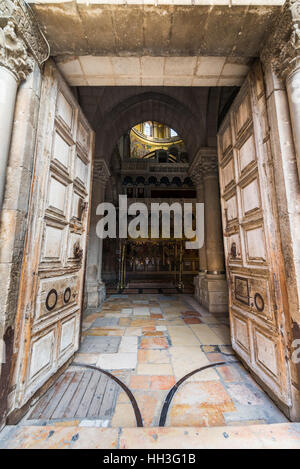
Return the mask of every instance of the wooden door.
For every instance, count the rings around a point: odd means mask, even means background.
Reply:
[[[21,406],[71,357],[78,348],[87,235],[89,198],[91,179],[91,167],[94,135],[71,92],[54,65],[50,61],[46,66],[43,77],[38,135],[30,202],[28,227],[19,298],[15,347],[17,362],[15,370],[16,398],[16,405]]]
[[[229,288],[229,303],[232,343],[233,348],[271,392],[275,396],[287,405],[291,404],[288,362],[286,321],[287,307],[284,301],[285,295],[285,280],[283,276],[283,261],[278,226],[268,120],[267,115],[263,76],[260,63],[256,63],[253,67],[220,128],[218,138],[219,171],[226,265]]]

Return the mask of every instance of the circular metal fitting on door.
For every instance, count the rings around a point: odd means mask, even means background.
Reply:
[[[64,302],[67,303],[68,303],[71,297],[71,289],[68,287],[67,287],[64,292]]]
[[[58,295],[56,290],[55,289],[51,289],[48,294],[46,300],[46,307],[48,311],[50,311],[54,309],[57,303]]]
[[[264,306],[265,306],[263,297],[258,293],[256,293],[254,297],[254,302],[256,307],[259,312],[262,312],[264,310]]]

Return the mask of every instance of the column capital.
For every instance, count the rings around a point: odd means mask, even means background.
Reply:
[[[201,147],[198,151],[191,164],[189,170],[189,174],[193,181],[196,185],[202,183],[203,179],[209,175],[218,175],[218,170],[217,147]]]
[[[0,0],[0,65],[10,71],[14,76],[18,82],[26,78],[33,68],[35,60],[40,67],[49,56],[49,46],[34,17],[29,8],[23,0]]]
[[[274,71],[280,78],[285,79],[296,69],[300,67],[300,0],[287,0],[274,23],[273,28],[261,53],[261,58],[262,62],[272,65]]]
[[[199,166],[201,166],[201,156],[200,151],[199,149],[192,161],[189,168],[188,173],[190,177],[191,177],[199,171]]]
[[[205,179],[209,177],[218,177],[218,162],[217,155],[215,154],[213,155],[206,155],[204,156],[202,161],[203,173],[203,178]]]
[[[198,151],[189,168],[188,173],[196,187],[202,184],[203,182],[203,178],[201,160],[201,156]]]
[[[191,175],[190,176],[196,188],[202,185],[203,183],[203,174],[202,169],[199,169],[198,172],[195,172]]]
[[[107,182],[111,175],[111,174],[107,165],[106,161],[103,159],[95,159],[94,161],[93,174],[93,180],[103,184],[106,185]]]

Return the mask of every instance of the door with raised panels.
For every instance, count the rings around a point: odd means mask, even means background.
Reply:
[[[16,363],[15,371],[16,397],[16,404],[21,407],[74,353],[78,347],[80,330],[81,308],[88,222],[88,210],[90,199],[91,170],[94,135],[70,90],[52,63],[47,63],[43,77],[37,144],[31,193],[25,255],[23,264],[19,299],[15,345]]]
[[[229,301],[232,347],[274,395],[287,405],[291,405],[289,372],[287,356],[287,337],[286,322],[287,307],[285,303],[285,280],[283,276],[283,261],[278,226],[268,120],[266,106],[263,76],[260,63],[255,63],[219,130],[218,139],[219,170],[226,267],[229,290]]]

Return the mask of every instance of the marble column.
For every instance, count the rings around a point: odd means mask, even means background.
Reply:
[[[274,28],[269,37],[261,53],[261,59],[265,66],[271,65],[273,70],[279,79],[283,80],[286,86],[290,111],[290,116],[292,127],[299,179],[300,179],[300,84],[300,0],[287,0],[280,15],[275,23]]]
[[[91,211],[89,235],[86,277],[87,309],[92,310],[98,308],[106,298],[105,285],[102,281],[102,256],[103,240],[98,238],[96,231],[96,226],[99,218],[96,214],[96,209],[99,203],[104,202],[106,184],[110,176],[110,173],[106,163],[103,159],[95,159],[94,163],[92,196],[91,203]]]
[[[1,212],[3,202],[6,178],[6,172],[12,132],[14,114],[18,84],[27,77],[33,69],[34,61],[22,37],[17,35],[15,23],[9,19],[5,26],[0,29],[0,140],[1,144],[0,153],[0,210]]]
[[[281,43],[281,53],[278,62],[277,62],[279,74],[285,79],[287,92],[288,96],[293,134],[298,170],[299,180],[300,178],[300,0],[289,0],[287,7],[289,13],[288,18],[290,30],[290,36],[288,41],[283,46]]]
[[[201,162],[201,152],[198,152],[191,165],[189,170],[189,174],[196,188],[197,198],[197,202],[204,203],[204,186],[202,169]],[[206,251],[205,242],[204,238],[204,244],[199,250],[199,271],[198,275],[194,278],[195,296],[201,305],[203,295],[202,291],[203,285],[203,280],[205,279],[207,267]]]
[[[221,215],[219,186],[218,177],[218,167],[216,149],[207,151],[202,160],[204,191],[205,215],[205,229],[207,273],[211,275],[215,275],[224,274],[224,256]]]
[[[294,61],[293,65],[294,65],[293,69],[287,76],[286,81],[286,85],[288,96],[290,111],[291,120],[293,133],[293,138],[294,142],[298,168],[298,174],[300,180],[300,47],[299,50],[299,57]],[[300,43],[300,29],[299,31],[299,45]]]
[[[217,149],[214,147],[204,147],[199,150],[190,167],[189,173],[192,178],[197,189],[197,200],[204,203],[204,212],[205,236],[204,247],[199,251],[200,259],[200,272],[194,281],[195,287],[195,295],[200,303],[204,305],[210,312],[228,312],[228,289],[225,276],[224,257],[223,240],[218,173]]]
[[[18,82],[13,74],[5,68],[0,66],[0,139],[1,143],[0,158],[0,207],[2,208],[6,176],[6,172],[11,136],[14,112]]]
[[[205,226],[206,268],[206,276],[203,285],[202,301],[203,305],[207,307],[210,312],[228,312],[228,288],[225,276],[224,254],[220,199],[217,152],[217,148],[207,148],[202,150],[202,165],[204,188],[205,218]]]

